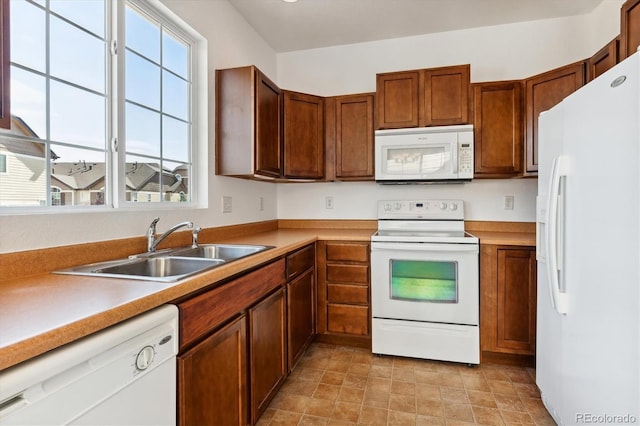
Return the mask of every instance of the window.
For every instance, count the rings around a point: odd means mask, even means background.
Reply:
[[[135,206],[142,200],[147,205],[193,205],[196,201],[193,174],[206,163],[194,161],[207,139],[198,144],[198,135],[206,135],[206,108],[197,93],[206,94],[206,41],[156,0],[11,0],[11,129],[0,133],[0,154],[17,166],[3,176],[0,185],[0,207],[35,207],[82,206],[89,208]]]
[[[0,154],[0,173],[6,173],[7,171],[7,158],[5,154]]]

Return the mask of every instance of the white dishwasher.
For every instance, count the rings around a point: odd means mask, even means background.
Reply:
[[[176,423],[176,356],[178,349],[178,308],[172,305],[165,305],[154,310],[10,368],[0,373],[0,425],[168,425]]]

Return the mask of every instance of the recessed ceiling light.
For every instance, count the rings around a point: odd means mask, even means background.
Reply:
[[[299,0],[282,0],[285,2],[290,3],[294,3],[298,1]]]

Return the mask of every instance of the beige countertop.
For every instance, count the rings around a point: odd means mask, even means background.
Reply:
[[[303,222],[289,221],[286,227],[247,235],[227,237],[213,241],[205,239],[201,243],[213,242],[269,245],[275,248],[224,265],[173,283],[63,275],[42,273],[0,281],[0,371],[7,368],[164,304],[170,303],[278,258],[301,247],[319,240],[369,241],[376,229],[316,228],[305,227]],[[488,228],[480,223],[472,224],[469,231],[478,237],[481,244],[535,246],[535,235],[530,229]],[[12,265],[4,265],[7,272],[11,272]]]
[[[281,229],[273,231],[216,241],[217,242],[270,245],[274,248],[187,278],[173,283],[62,275],[46,273],[3,281],[0,286],[0,370],[7,368],[166,303],[170,303],[187,295],[275,259],[317,240],[357,240],[368,241],[374,231],[369,229],[352,230],[342,229]]]

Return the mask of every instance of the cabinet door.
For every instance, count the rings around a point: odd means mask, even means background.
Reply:
[[[535,351],[536,317],[536,269],[535,250],[529,249],[499,249],[497,260],[497,334],[496,347],[500,349],[514,350],[520,353],[534,355]]]
[[[553,107],[569,95],[585,84],[585,64],[583,60],[533,77],[526,80],[526,91],[525,95],[526,103],[526,137],[525,142],[526,146],[525,155],[526,159],[525,170],[528,174],[537,174],[538,166],[538,117],[540,113]]]
[[[465,65],[445,67],[424,70],[424,115],[420,126],[431,126],[465,124],[469,123],[469,100],[470,78],[470,65]]]
[[[336,113],[335,125],[336,129],[336,154],[335,174],[338,179],[363,180],[372,180],[374,176],[374,143],[373,114],[374,102],[372,93],[362,95],[342,96],[334,98],[336,103],[335,109]]]
[[[254,424],[264,411],[286,377],[287,373],[286,344],[286,323],[285,290],[281,289],[249,310],[249,335],[251,402],[251,419]]]
[[[262,73],[256,69],[256,95],[255,100],[256,104],[255,145],[255,169],[256,173],[268,176],[277,177],[282,176],[281,125],[281,92],[279,88]]]
[[[614,66],[618,63],[619,39],[617,38],[606,45],[589,59],[588,68],[588,80],[591,81]]]
[[[621,19],[620,60],[623,60],[634,53],[640,45],[640,0],[628,0],[622,5],[621,12]]]
[[[419,111],[420,71],[412,71],[377,74],[376,87],[377,111],[377,118],[376,129],[390,129],[397,128],[416,127],[420,124]]]
[[[296,278],[287,285],[288,353],[288,369],[291,370],[302,355],[314,336],[315,332],[315,278],[314,269],[308,269],[306,272]]]
[[[536,271],[535,248],[530,247],[481,245],[480,266],[480,285],[481,289],[480,312],[481,346],[483,359],[504,357],[523,356],[531,358],[535,355],[536,311]]]
[[[10,47],[9,14],[10,0],[2,0],[0,3],[0,33],[1,37],[0,44],[0,128],[10,129],[10,64]]]
[[[242,316],[212,335],[184,354],[178,357],[178,413],[180,425],[211,425],[215,424],[234,425],[248,425],[247,394],[247,369],[246,318]]]
[[[473,107],[475,150],[475,177],[512,177],[522,173],[523,145],[523,108],[522,81],[506,81],[502,82],[479,83],[473,85]]]
[[[322,179],[324,175],[324,102],[322,97],[293,92],[284,91],[284,176],[288,178],[311,179]]]

